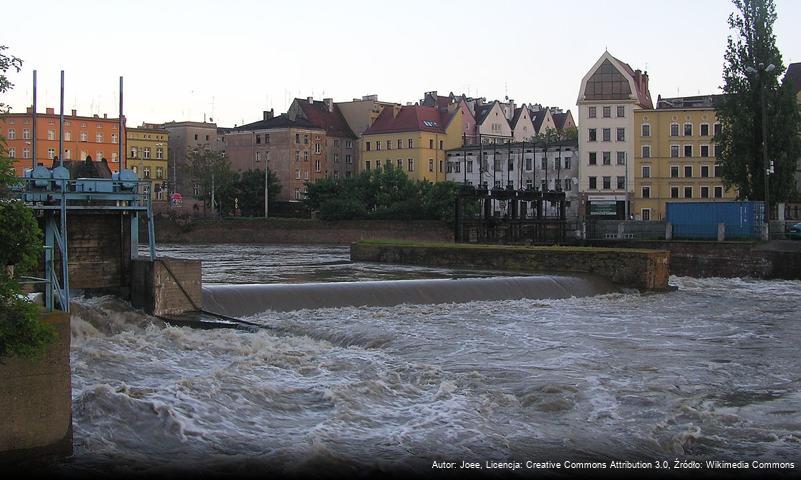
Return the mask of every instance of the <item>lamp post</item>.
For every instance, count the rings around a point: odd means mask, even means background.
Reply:
[[[773,171],[768,159],[767,146],[767,130],[766,85],[764,74],[772,72],[776,69],[774,64],[766,65],[760,61],[756,69],[752,67],[746,67],[746,72],[757,76],[761,92],[762,142],[764,185],[764,223],[767,227],[767,235],[769,240],[769,226],[770,214],[769,191],[769,175]]]

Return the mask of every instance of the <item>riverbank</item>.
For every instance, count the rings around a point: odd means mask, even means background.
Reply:
[[[449,242],[453,240],[453,230],[444,223],[435,221],[398,221],[368,220],[331,222],[309,219],[265,218],[226,218],[218,220],[193,219],[184,221],[176,221],[163,217],[157,217],[155,221],[156,242],[161,243],[190,244],[213,244],[222,243],[255,244],[325,244],[344,245],[363,240],[386,239],[440,242]]]

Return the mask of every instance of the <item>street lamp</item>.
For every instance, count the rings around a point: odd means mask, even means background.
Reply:
[[[750,66],[745,69],[749,74],[757,76],[760,82],[762,119],[762,136],[763,144],[762,148],[763,156],[764,182],[764,223],[767,227],[767,232],[768,240],[770,235],[769,230],[770,211],[769,194],[769,174],[773,173],[772,164],[769,163],[767,149],[767,134],[766,89],[766,84],[763,73],[770,73],[776,69],[774,64],[766,65],[760,61],[756,69]]]

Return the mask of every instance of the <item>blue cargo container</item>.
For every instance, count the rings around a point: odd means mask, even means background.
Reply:
[[[673,225],[673,238],[708,239],[717,239],[718,224],[725,223],[725,235],[726,239],[741,238],[759,238],[764,209],[763,202],[726,201],[728,202],[666,202],[666,220]]]

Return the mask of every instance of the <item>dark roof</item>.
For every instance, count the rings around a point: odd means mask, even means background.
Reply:
[[[708,95],[684,97],[663,98],[660,96],[657,101],[656,109],[677,109],[700,108],[714,108],[719,104],[723,97],[720,93],[716,95]]]
[[[547,108],[544,108],[536,112],[531,112],[532,122],[538,133],[544,121],[544,119],[547,113]]]
[[[107,161],[102,160],[87,162],[84,160],[63,160],[63,166],[70,171],[70,178],[74,179],[81,178],[100,178],[109,179],[113,176]],[[53,160],[51,168],[54,168],[60,165],[60,161],[57,158]]]
[[[284,114],[279,115],[279,116],[255,122],[237,127],[232,130],[237,131],[248,131],[263,130],[285,128],[300,128],[321,129],[318,126],[302,118],[296,118],[295,120],[291,120]]]
[[[637,96],[639,104],[644,108],[650,109],[653,108],[653,104],[647,84],[643,87],[638,80],[638,75],[629,64],[618,59],[610,54],[609,56],[623,66],[627,73],[634,81]],[[643,75],[642,72],[639,76]]]
[[[801,63],[793,63],[788,66],[785,75],[785,81],[789,81],[793,87],[794,93],[798,94],[799,91],[801,91]]]
[[[396,115],[394,115],[394,108],[385,108],[371,126],[364,133],[364,135],[412,131],[424,131],[436,133],[445,133],[445,129],[446,125],[443,117],[436,108],[417,105],[402,106]]]
[[[310,104],[307,100],[296,98],[295,100],[300,106],[307,120],[318,127],[324,129],[328,136],[334,137],[355,139],[357,137],[350,128],[336,105],[332,103],[332,111],[329,111],[328,106],[324,101],[314,101]]]
[[[490,112],[497,101],[497,100],[487,104],[476,105],[475,110],[475,114],[477,124],[482,124]]]
[[[558,131],[564,129],[566,121],[570,112],[555,113],[551,115]]]

